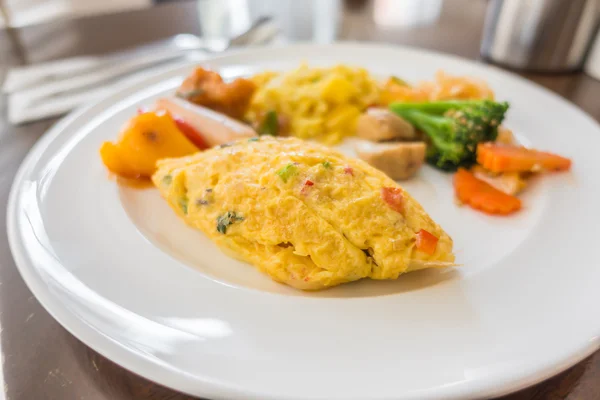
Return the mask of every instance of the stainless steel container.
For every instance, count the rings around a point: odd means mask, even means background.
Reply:
[[[489,61],[513,68],[532,71],[563,72],[581,69],[600,22],[600,0],[489,0],[481,49],[482,56]]]

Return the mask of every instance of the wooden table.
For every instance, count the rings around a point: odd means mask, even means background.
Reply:
[[[125,370],[92,351],[65,330],[43,309],[24,284],[14,265],[3,228],[0,233],[0,323],[3,377],[6,399],[15,400],[129,400],[133,399],[178,400],[191,398],[145,380]],[[198,5],[194,2],[177,2],[144,10],[58,22],[7,32],[0,32],[0,81],[9,66],[81,54],[104,53],[182,32],[201,33]],[[286,26],[287,32],[296,39],[328,40],[334,36],[341,39],[364,40],[398,43],[442,51],[477,60],[486,2],[479,0],[446,0],[437,19],[415,27],[374,23],[374,1],[347,0],[343,5],[338,30],[321,29],[316,36],[310,22],[313,15],[298,15],[298,8],[294,9],[293,26]],[[541,384],[504,398],[508,400],[554,399],[587,400],[600,400],[600,351],[569,370]],[[56,120],[48,120],[15,127],[6,122],[6,99],[0,97],[0,108],[3,114],[0,118],[0,204],[5,206],[13,177],[21,161],[32,145]],[[558,75],[539,75],[524,75],[570,100],[600,121],[600,83],[582,74]],[[5,227],[5,213],[0,211],[0,223]],[[259,5],[260,1],[248,1],[251,7]],[[334,26],[325,19],[325,28]],[[294,0],[279,0],[281,4]],[[597,319],[600,315],[589,315]]]

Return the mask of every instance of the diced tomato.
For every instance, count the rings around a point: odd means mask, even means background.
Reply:
[[[454,175],[454,185],[457,198],[462,202],[469,205],[473,208],[492,214],[506,215],[518,211],[521,207],[521,201],[516,197],[505,193],[495,188],[489,184],[477,178],[470,172],[462,168]]]
[[[307,179],[304,184],[304,185],[301,190],[301,193],[304,194],[306,193],[308,189],[312,186],[314,186],[314,182],[310,180]]]
[[[353,176],[354,175],[353,172],[353,168],[348,166],[344,168],[344,169],[345,174],[348,174]]]
[[[393,210],[402,214],[404,213],[404,198],[402,190],[400,188],[388,187],[383,187],[381,190],[381,195],[383,200],[387,203],[389,207],[393,209]]]
[[[201,150],[209,148],[209,147],[204,138],[202,134],[199,132],[192,126],[184,120],[176,116],[174,119],[177,126],[180,131],[197,147]]]
[[[479,143],[477,150],[477,162],[486,169],[495,172],[528,172],[540,168],[544,170],[558,171],[562,171],[570,169],[571,163],[570,159],[550,153],[518,146],[495,143]]]
[[[429,232],[423,229],[421,229],[416,236],[416,247],[418,250],[430,255],[434,254],[437,246],[438,238]]]

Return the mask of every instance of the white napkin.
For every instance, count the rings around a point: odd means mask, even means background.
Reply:
[[[96,56],[78,57],[11,69],[8,73],[1,90],[7,94],[8,114],[8,121],[14,125],[62,115],[85,103],[90,102],[120,87],[131,84],[148,76],[183,65],[204,60],[211,55],[222,54],[222,51],[210,53],[201,50],[187,51],[189,46],[179,43],[179,52],[171,49],[146,52],[138,57],[130,57],[114,62],[107,63],[105,58]],[[206,40],[208,48],[226,48],[226,41],[213,39]],[[289,42],[279,34],[269,45],[281,45]],[[47,79],[49,73],[60,79]]]
[[[8,118],[10,123],[16,125],[41,119],[59,116],[68,112],[86,103],[103,96],[119,87],[129,85],[154,74],[169,70],[177,66],[187,64],[189,60],[179,59],[156,67],[144,69],[139,72],[114,80],[107,84],[101,85],[92,89],[88,88],[54,95],[50,97],[43,97],[45,93],[69,86],[69,81],[60,81],[8,95]]]
[[[84,56],[47,62],[40,64],[18,67],[10,69],[7,74],[3,84],[2,91],[9,94],[38,82],[40,74],[61,74],[67,71],[74,73],[87,68],[92,67],[98,63],[99,58],[91,56]]]

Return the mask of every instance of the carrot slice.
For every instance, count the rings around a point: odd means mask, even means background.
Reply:
[[[416,236],[416,248],[421,251],[425,253],[430,255],[434,254],[436,249],[437,245],[439,239],[435,236],[429,232],[423,229],[421,229]]]
[[[571,164],[571,160],[561,156],[546,152],[530,149],[524,147],[495,143],[479,143],[477,150],[477,162],[486,169],[495,172],[521,172],[534,171],[539,168],[546,170],[562,171],[570,169]]]
[[[460,201],[474,208],[490,214],[505,215],[518,211],[521,207],[521,201],[516,197],[506,194],[487,183],[477,178],[470,172],[462,168],[454,175],[454,184],[456,195]]]

